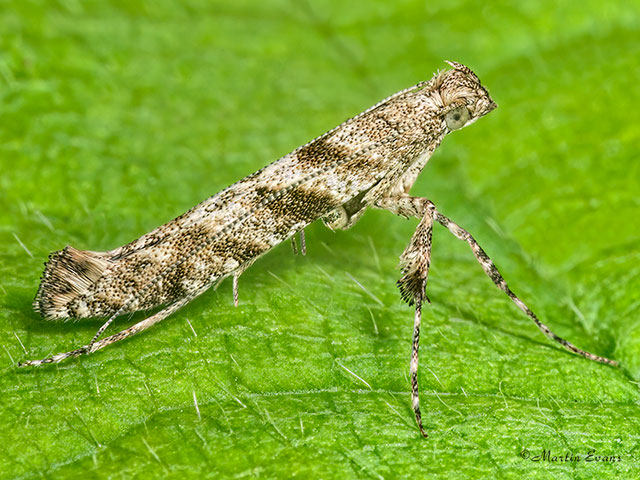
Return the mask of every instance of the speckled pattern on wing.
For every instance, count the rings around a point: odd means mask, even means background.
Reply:
[[[448,130],[442,116],[449,106],[466,98],[481,88],[478,79],[465,67],[460,66],[440,73],[430,80],[393,95],[366,111],[206,200],[184,214],[127,245],[108,252],[83,252],[70,248],[53,253],[47,266],[34,305],[46,319],[101,317],[131,312],[173,302],[244,268],[258,257],[319,218],[340,216],[340,222],[326,222],[331,228],[348,228],[356,221],[367,206],[398,189],[406,191]],[[476,115],[481,115],[492,109],[488,95],[476,107]],[[82,265],[93,267],[88,274]]]

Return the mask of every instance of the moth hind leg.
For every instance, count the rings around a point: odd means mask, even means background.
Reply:
[[[68,352],[62,353],[40,360],[29,360],[18,363],[18,367],[33,366],[39,366],[50,363],[58,363],[70,358],[90,354],[107,346],[141,332],[163,320],[189,302],[205,290],[204,289],[192,296],[186,297],[170,305],[151,316],[137,323],[130,327],[115,334],[100,340],[93,339],[90,343],[79,348]]]

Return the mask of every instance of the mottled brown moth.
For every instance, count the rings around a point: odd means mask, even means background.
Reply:
[[[418,352],[422,304],[427,301],[426,288],[431,252],[432,229],[435,221],[444,226],[457,238],[467,243],[486,274],[533,321],[544,334],[569,350],[591,360],[616,366],[617,362],[582,350],[554,334],[510,289],[492,261],[469,233],[439,212],[430,200],[409,195],[409,191],[432,154],[447,134],[471,124],[497,107],[472,70],[460,63],[448,62],[452,69],[439,72],[433,78],[390,96],[365,111],[206,200],[175,219],[128,244],[106,252],[82,251],[69,246],[49,256],[34,303],[35,310],[48,320],[96,317],[107,318],[90,342],[81,348],[44,359],[27,361],[19,365],[38,366],[93,352],[140,332],[161,321],[226,277],[232,276],[234,304],[238,303],[238,277],[259,257],[284,240],[300,235],[304,254],[304,228],[320,218],[330,229],[348,229],[356,223],[368,207],[388,210],[400,216],[421,219],[401,258],[402,275],[398,283],[402,298],[415,308],[413,337],[410,368],[413,410],[420,430],[424,436],[418,398]],[[164,305],[160,311],[132,326],[106,338],[99,338],[115,318],[121,315]]]

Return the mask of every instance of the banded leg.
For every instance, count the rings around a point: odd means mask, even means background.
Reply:
[[[405,267],[403,278],[398,282],[404,299],[410,303],[414,301],[416,305],[412,348],[411,371],[412,403],[417,423],[423,436],[427,436],[422,426],[419,404],[417,372],[418,366],[419,333],[420,327],[422,295],[428,300],[424,293],[430,260],[431,233],[431,225],[434,220],[444,226],[455,236],[459,239],[467,242],[471,248],[474,255],[487,275],[499,289],[506,293],[511,299],[538,327],[546,336],[562,345],[567,349],[588,359],[601,363],[618,366],[618,362],[580,349],[569,342],[553,333],[511,290],[497,268],[472,235],[442,214],[438,212],[434,204],[426,198],[406,196],[384,198],[374,203],[377,208],[385,209],[404,217],[423,217],[419,225],[402,257]],[[415,275],[410,277],[421,281],[403,281],[407,275],[405,261],[410,260],[416,265],[419,259],[415,257],[420,254],[419,244],[423,244],[422,253],[424,260],[423,266],[411,270]],[[428,249],[426,240],[419,241],[420,238],[428,238]]]
[[[304,228],[302,231],[301,229],[299,233],[300,239],[300,247],[301,253],[304,257],[305,256],[307,252],[306,249],[306,242]]]
[[[233,298],[234,306],[238,308],[239,302],[238,283],[240,275],[243,272],[238,272],[233,275],[232,291],[233,289]]]
[[[435,220],[446,228],[457,238],[468,243],[475,257],[482,267],[484,271],[497,287],[501,290],[535,323],[545,336],[560,344],[568,350],[584,357],[590,360],[617,367],[619,363],[611,359],[590,353],[575,346],[571,343],[552,332],[549,327],[542,323],[535,314],[509,287],[495,265],[471,234],[445,216],[436,211],[435,214]]]
[[[472,235],[438,211],[430,200],[425,198],[405,196],[382,199],[376,203],[376,207],[389,210],[395,213],[406,217],[415,216],[420,217],[424,211],[431,209],[435,220],[449,230],[455,237],[468,243],[474,255],[487,275],[499,289],[503,291],[539,328],[547,337],[562,345],[568,350],[593,361],[618,367],[618,362],[580,349],[564,339],[555,334],[544,324],[537,317],[509,287],[497,268]]]
[[[58,363],[69,358],[90,354],[114,343],[139,333],[160,322],[178,310],[207,289],[202,289],[193,295],[179,300],[162,310],[124,330],[98,341],[93,340],[88,344],[75,350],[59,354],[40,360],[30,360],[18,363],[18,367],[31,366],[38,366],[50,363]]]
[[[300,241],[300,248],[302,256],[306,255],[306,245],[304,229],[299,231]],[[296,235],[294,234],[291,238],[291,245],[294,256],[298,254],[298,249],[296,239]]]
[[[415,303],[414,324],[414,328],[412,346],[412,353],[410,367],[410,371],[412,394],[412,405],[414,412],[416,421],[423,436],[427,439],[428,435],[423,427],[419,401],[418,374],[418,364],[419,342],[420,334],[421,312],[421,300],[417,300]]]
[[[252,260],[243,264],[234,271],[232,275],[233,275],[232,283],[233,299],[234,306],[238,308],[239,302],[239,279],[242,274],[252,265],[254,260]],[[217,288],[218,284],[226,277],[223,277],[215,281],[214,288]],[[197,297],[201,292],[196,295]],[[203,291],[207,289],[206,287]]]
[[[413,216],[422,216],[422,220],[417,227],[408,245],[401,256],[402,276],[398,283],[402,298],[410,305],[415,304],[414,325],[410,370],[412,397],[412,405],[417,423],[422,434],[425,438],[428,436],[423,427],[419,401],[418,371],[419,359],[419,346],[421,315],[422,305],[425,300],[429,302],[426,292],[426,287],[430,265],[432,237],[432,231],[435,209],[432,204],[426,204],[420,199],[414,200],[408,197],[382,199],[376,206],[390,210],[395,213],[406,217]]]

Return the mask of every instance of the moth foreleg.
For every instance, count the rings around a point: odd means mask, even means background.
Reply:
[[[618,362],[580,349],[554,333],[544,324],[538,318],[534,313],[509,287],[495,265],[471,234],[438,211],[433,203],[425,198],[406,196],[385,198],[376,203],[377,207],[389,210],[395,213],[406,217],[413,216],[421,216],[420,212],[430,208],[433,212],[434,220],[448,229],[455,237],[468,243],[474,255],[487,275],[499,289],[503,291],[538,327],[547,337],[562,345],[568,350],[591,360],[601,363],[618,366]]]
[[[469,244],[474,255],[487,275],[499,289],[503,291],[538,327],[546,336],[562,345],[567,349],[588,359],[618,367],[618,362],[580,349],[554,333],[544,324],[539,319],[509,287],[495,265],[471,234],[439,212],[431,201],[425,198],[403,195],[395,197],[387,197],[379,200],[373,205],[378,208],[385,209],[404,217],[417,217],[422,219],[409,245],[401,257],[405,266],[419,265],[419,254],[424,258],[422,267],[415,267],[403,272],[403,278],[398,282],[404,299],[410,302],[414,300],[416,307],[411,366],[412,398],[416,419],[424,436],[425,432],[422,428],[419,405],[417,378],[421,298],[426,284],[430,257],[431,235],[430,228],[434,220],[448,229],[453,235]],[[425,294],[423,299],[428,300]],[[407,273],[411,274],[407,279]]]
[[[584,357],[590,360],[614,366],[619,366],[618,362],[607,358],[590,353],[575,346],[571,343],[552,332],[546,325],[542,323],[534,313],[509,287],[493,262],[473,237],[473,236],[454,222],[434,209],[436,221],[448,229],[457,238],[468,243],[474,255],[487,275],[499,289],[503,291],[538,327],[547,337],[560,344],[568,350]]]

